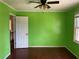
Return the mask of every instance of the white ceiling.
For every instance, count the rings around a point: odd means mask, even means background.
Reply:
[[[39,4],[35,3],[28,3],[28,1],[31,1],[29,0],[2,0],[5,2],[15,8],[16,10],[21,11],[44,11],[39,8],[33,8]],[[78,3],[79,3],[79,0],[56,0],[60,2],[59,4],[53,4],[51,5],[50,3],[51,8],[45,11],[61,11],[67,9],[72,6]],[[49,1],[57,1],[55,0],[46,0]],[[30,0],[32,1],[38,1],[40,0]]]

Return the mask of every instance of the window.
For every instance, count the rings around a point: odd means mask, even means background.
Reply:
[[[74,41],[79,44],[79,16],[77,16],[75,17],[74,28]]]

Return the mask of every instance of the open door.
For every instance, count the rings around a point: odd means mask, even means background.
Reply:
[[[16,48],[28,48],[28,17],[21,16],[17,16],[16,19]]]

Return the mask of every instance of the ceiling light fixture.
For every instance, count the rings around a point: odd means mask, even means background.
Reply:
[[[42,9],[47,9],[52,8],[47,4],[59,4],[59,1],[51,1],[47,2],[47,0],[40,0],[40,2],[30,1],[28,2],[33,3],[38,3],[40,4],[36,6],[33,8],[38,8],[39,7],[40,9],[44,8]]]

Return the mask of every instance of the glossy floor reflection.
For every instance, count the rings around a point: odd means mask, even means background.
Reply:
[[[13,53],[12,52],[12,56],[11,54],[7,59],[76,59],[76,57],[69,52],[66,48],[28,48],[26,49],[15,49]]]

